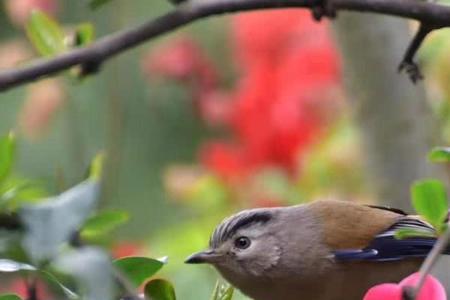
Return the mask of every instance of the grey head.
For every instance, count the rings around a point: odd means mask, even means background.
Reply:
[[[279,231],[279,216],[283,208],[264,208],[260,209],[245,210],[226,219],[216,227],[210,239],[209,249],[191,255],[186,261],[186,263],[207,263],[212,265],[217,268],[222,275],[233,284],[237,281],[258,277],[265,276],[268,270],[275,267],[279,261],[282,251],[278,235]]]

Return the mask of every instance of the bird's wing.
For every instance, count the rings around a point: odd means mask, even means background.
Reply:
[[[316,201],[308,204],[311,212],[319,221],[322,231],[324,242],[330,249],[335,250],[358,249],[363,249],[369,245],[375,236],[387,230],[399,220],[405,216],[390,210],[375,208],[350,202],[338,201]]]
[[[374,205],[365,205],[371,208],[379,209],[396,213],[404,216],[408,215],[407,213],[400,209],[391,207],[390,206]]]
[[[437,240],[433,238],[416,237],[403,239],[395,239],[395,232],[399,229],[410,229],[424,231],[432,235],[435,235],[435,230],[427,223],[413,216],[405,216],[401,218],[386,230],[376,235],[368,245],[361,249],[345,249],[333,251],[334,259],[342,261],[369,260],[374,261],[387,261],[398,260],[411,257],[423,257],[427,255]]]

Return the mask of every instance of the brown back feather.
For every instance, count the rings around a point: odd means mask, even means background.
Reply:
[[[386,230],[396,222],[402,215],[392,211],[343,201],[317,201],[308,205],[312,211],[322,222],[325,242],[332,250],[355,249],[361,249],[366,247],[376,235]]]

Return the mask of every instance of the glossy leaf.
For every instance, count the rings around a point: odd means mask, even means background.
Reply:
[[[82,288],[83,294],[81,299],[90,300],[112,300],[114,292],[114,282],[112,269],[108,255],[99,249],[91,247],[85,247],[80,249],[74,250],[57,258],[54,264],[56,268],[74,277]]]
[[[91,181],[85,181],[63,193],[58,196],[48,199],[44,202],[32,205],[25,206],[19,210],[20,217],[26,229],[25,235],[23,241],[23,246],[34,261],[39,261],[51,258],[57,254],[61,246],[68,241],[72,236],[81,226],[94,209],[98,199],[99,189],[99,183]]]
[[[0,183],[8,176],[11,170],[14,161],[15,145],[15,138],[14,136],[11,132],[10,134],[4,137],[0,138]]]
[[[9,272],[28,271],[35,271],[37,270],[34,266],[27,264],[8,259],[0,259],[0,272],[11,273]]]
[[[58,23],[50,17],[44,13],[38,10],[34,10],[31,15],[30,19],[26,25],[26,32],[29,39],[39,54],[43,56],[53,56],[62,52],[67,49],[64,42],[65,35],[62,29]]]
[[[211,300],[231,300],[233,297],[234,292],[234,288],[231,286],[227,284],[221,284],[218,280],[217,282],[212,295]]]
[[[87,220],[83,227],[81,231],[81,236],[87,238],[100,235],[105,234],[115,229],[119,226],[127,222],[129,218],[128,212],[123,211],[103,211],[92,217]]]
[[[114,261],[114,265],[137,287],[144,283],[148,279],[155,274],[162,268],[164,264],[162,261],[145,257],[125,257]]]
[[[148,299],[157,300],[176,300],[175,290],[174,289],[172,285],[169,281],[162,279],[154,279],[156,280],[152,280],[145,285],[144,293],[145,295]]]
[[[444,222],[448,214],[448,206],[446,190],[444,185],[440,180],[428,179],[430,180],[417,181],[412,188],[412,202],[415,209],[418,213],[426,219],[429,223],[433,225],[438,232],[442,230]]]
[[[435,162],[450,162],[450,147],[436,147],[429,153],[428,157],[430,161]]]
[[[411,238],[424,237],[428,238],[432,237],[436,237],[437,236],[429,231],[413,229],[407,229],[403,228],[405,229],[399,229],[395,231],[395,238],[400,240],[405,239]]]
[[[18,295],[14,294],[3,294],[5,295],[0,295],[0,300],[22,300]]]

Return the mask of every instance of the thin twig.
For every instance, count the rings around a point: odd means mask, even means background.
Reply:
[[[53,58],[39,60],[24,67],[0,72],[0,92],[11,88],[43,77],[52,75],[80,64],[86,70],[96,70],[103,62],[116,55],[154,38],[200,19],[215,15],[260,9],[279,8],[292,8],[296,7],[311,8],[315,5],[317,1],[307,0],[222,0],[220,1],[206,1],[189,5],[182,5],[167,14],[131,29],[127,29],[117,33],[109,35],[84,48],[72,50]],[[333,0],[333,9],[376,13],[418,20],[423,23],[431,23],[443,27],[450,27],[450,7],[427,2],[404,0]]]
[[[433,267],[440,257],[440,256],[447,246],[450,239],[450,230],[447,229],[440,237],[429,254],[426,258],[421,267],[419,271],[420,277],[417,283],[413,288],[412,292],[414,300],[417,296],[425,283],[426,278],[431,271]]]

